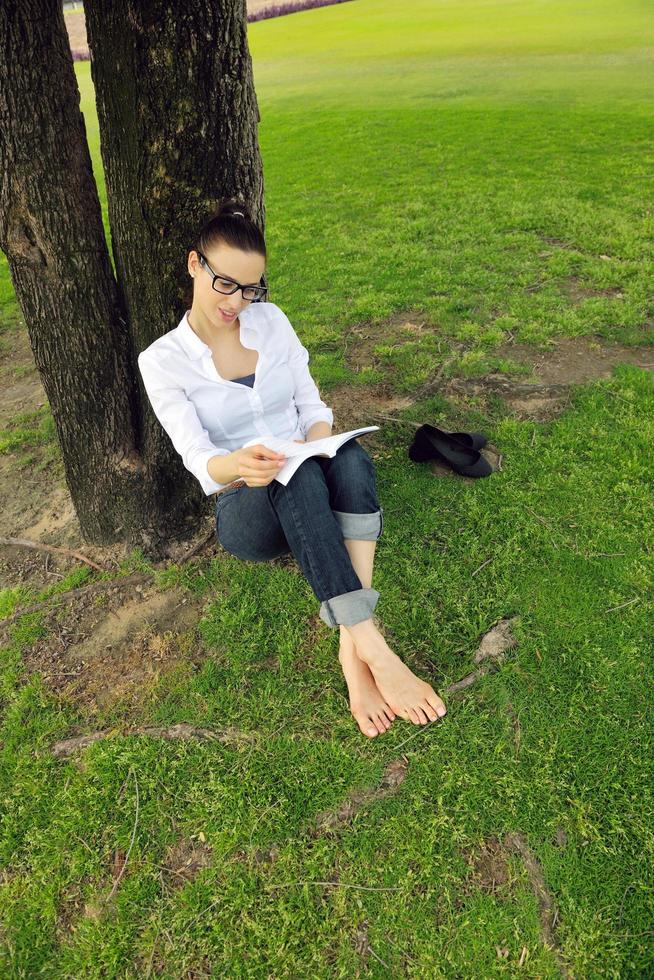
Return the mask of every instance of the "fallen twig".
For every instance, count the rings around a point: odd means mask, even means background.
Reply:
[[[462,678],[446,686],[442,692],[444,697],[450,696],[468,688],[484,676],[497,670],[499,666],[505,659],[506,650],[513,648],[517,643],[511,631],[512,620],[501,620],[483,636],[474,658],[477,663],[487,659],[487,663],[483,664]],[[429,721],[393,748],[393,753],[426,730],[431,725],[443,719],[438,718]]]
[[[610,608],[604,611],[605,613],[609,613],[623,608],[627,606],[631,605],[639,601],[640,601],[640,597],[636,597],[626,602],[621,604]]]
[[[382,887],[366,886],[346,883],[335,881],[310,881],[298,881],[275,884],[263,885],[267,889],[275,889],[306,885],[312,885],[331,886],[377,892],[382,891],[398,891],[403,890],[399,887]]]
[[[377,419],[381,419],[394,422],[398,424],[410,426],[412,428],[416,429],[420,428],[421,423],[416,423],[408,420],[400,419],[395,417],[373,412],[374,413],[370,413],[371,417]]]
[[[417,392],[414,400],[418,401],[430,394],[438,387],[445,371],[450,364],[457,360],[458,353],[446,359],[441,365],[434,378],[420,386]]]
[[[373,949],[368,942],[367,947],[368,952],[383,966],[390,971],[391,968]]]
[[[136,796],[135,811],[135,816],[131,839],[125,858],[123,865],[106,900],[108,902],[112,899],[125,872],[129,860],[130,854],[134,844],[139,815],[139,794],[138,781],[133,767],[129,767],[134,779]]]
[[[99,565],[84,555],[79,552],[42,543],[20,538],[8,537],[0,537],[0,544],[33,549],[50,553],[64,555],[68,557],[72,557],[89,565],[99,571],[111,571],[116,569],[105,568]]]
[[[476,569],[471,573],[471,577],[475,577],[477,573],[489,564],[495,558],[492,556],[484,562]]]

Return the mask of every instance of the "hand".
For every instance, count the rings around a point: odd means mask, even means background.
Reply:
[[[260,444],[252,445],[235,451],[238,476],[244,480],[247,486],[252,487],[268,486],[280,470],[287,458],[281,453],[275,452]]]

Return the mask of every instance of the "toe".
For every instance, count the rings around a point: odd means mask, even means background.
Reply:
[[[417,705],[414,710],[420,720],[419,724],[427,724],[430,720],[421,705]]]
[[[408,709],[408,715],[409,719],[416,725],[421,725],[422,723],[420,717],[415,709]]]
[[[428,697],[428,702],[431,706],[437,713],[438,717],[442,717],[446,714],[447,710],[442,700],[438,695],[435,693]]]
[[[427,716],[430,721],[434,721],[438,720],[439,716],[437,710],[426,700],[420,707]]]
[[[390,723],[383,713],[380,713],[377,717],[376,721],[379,727],[380,725],[383,732],[390,728]]]
[[[361,732],[365,735],[372,738],[379,734],[378,727],[375,723],[375,721],[366,715],[352,712],[353,716],[355,719]]]

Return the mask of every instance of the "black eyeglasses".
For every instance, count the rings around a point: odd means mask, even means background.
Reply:
[[[255,300],[259,301],[264,299],[267,293],[267,287],[251,285],[243,285],[230,278],[215,273],[211,268],[205,256],[200,251],[196,249],[201,264],[205,266],[209,274],[213,277],[212,284],[212,288],[218,292],[227,295],[233,294],[240,289],[244,300],[249,301]]]

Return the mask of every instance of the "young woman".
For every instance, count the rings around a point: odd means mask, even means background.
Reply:
[[[383,511],[377,498],[374,462],[355,438],[340,447],[334,458],[314,457],[303,462],[285,487],[274,478],[285,458],[266,447],[266,438],[273,436],[303,442],[332,435],[333,413],[320,396],[308,367],[309,356],[283,311],[267,299],[261,283],[266,265],[266,242],[242,203],[227,200],[199,232],[186,260],[193,287],[192,304],[177,327],[159,338],[138,356],[139,368],[154,411],[189,470],[194,473],[207,495],[217,492],[215,511],[218,542],[231,554],[248,561],[267,561],[292,552],[320,603],[320,616],[327,625],[340,631],[339,659],[349,691],[351,711],[364,735],[372,738],[388,729],[396,715],[420,726],[445,715],[446,707],[430,685],[416,677],[387,644],[372,618],[380,594],[371,587],[376,543],[383,530]],[[259,444],[243,448],[244,443],[260,436]]]

